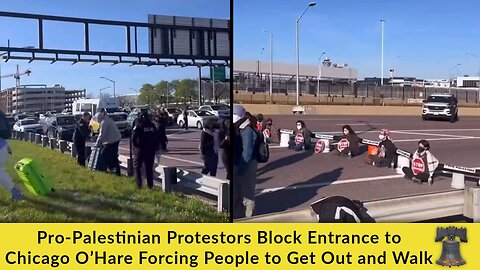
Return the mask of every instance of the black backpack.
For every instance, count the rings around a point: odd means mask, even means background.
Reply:
[[[269,148],[267,142],[266,144],[262,133],[255,131],[257,136],[256,143],[256,159],[258,163],[267,163],[269,159]]]

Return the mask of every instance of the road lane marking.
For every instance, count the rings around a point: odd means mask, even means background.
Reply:
[[[364,182],[384,180],[403,178],[403,175],[397,174],[393,175],[381,176],[377,177],[359,178],[343,180],[336,180],[332,182],[323,182],[312,184],[299,185],[291,186],[287,186],[274,188],[260,189],[256,191],[256,196],[263,194],[277,191],[282,190],[292,190],[308,188],[323,187],[323,186],[334,185],[346,184]]]
[[[390,133],[400,134],[411,135],[426,135],[430,136],[447,137],[458,138],[462,138],[467,139],[472,138],[474,137],[468,136],[454,135],[440,134],[426,133],[414,132],[396,131],[390,131]]]

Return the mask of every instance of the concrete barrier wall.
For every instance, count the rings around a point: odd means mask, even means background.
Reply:
[[[388,115],[411,116],[421,116],[421,110],[420,106],[370,106],[352,105],[348,106],[342,105],[305,105],[305,113],[308,115]],[[292,105],[255,104],[242,104],[246,109],[248,111],[254,114],[261,113],[265,115],[288,115],[292,114]],[[460,107],[459,110],[459,116],[480,116],[480,108]]]

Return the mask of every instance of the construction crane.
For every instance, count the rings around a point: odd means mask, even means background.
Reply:
[[[23,75],[29,76],[32,70],[28,69],[20,74],[19,69],[19,65],[16,65],[17,69],[16,73],[12,74],[9,74],[0,76],[0,78],[2,78],[13,77],[16,81],[15,93],[16,97],[16,111],[18,114],[18,103],[19,97],[18,93],[20,86],[20,80],[21,76],[25,76]]]

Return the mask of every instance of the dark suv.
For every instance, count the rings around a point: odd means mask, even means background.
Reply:
[[[66,140],[71,141],[76,127],[76,118],[72,115],[55,115],[47,119],[46,124],[47,125],[46,132],[47,136],[56,138],[60,140]]]

